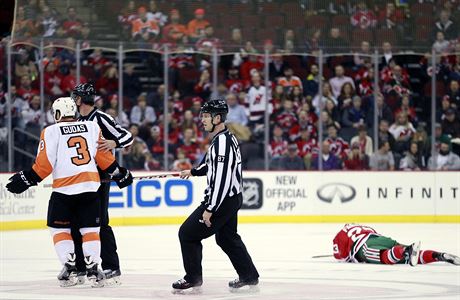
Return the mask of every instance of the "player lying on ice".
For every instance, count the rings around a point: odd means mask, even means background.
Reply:
[[[53,239],[56,252],[63,267],[58,279],[62,287],[77,285],[77,274],[75,250],[74,244],[71,234],[71,227],[76,223],[82,236],[84,259],[86,264],[87,276],[93,287],[103,287],[105,282],[105,277],[100,267],[101,260],[100,255],[101,250],[100,237],[100,206],[97,191],[100,185],[100,178],[97,171],[97,166],[108,172],[120,188],[130,185],[134,179],[127,168],[120,167],[111,151],[102,151],[98,149],[98,141],[102,138],[101,130],[97,123],[92,121],[76,122],[77,108],[75,103],[69,96],[55,100],[52,106],[53,115],[56,123],[42,130],[36,159],[31,169],[21,171],[12,176],[6,187],[12,193],[19,194],[36,185],[52,173],[53,179],[53,190],[49,201],[47,225],[50,229]]]
[[[392,264],[409,264],[412,266],[419,264],[426,264],[439,261],[446,262],[456,265],[460,265],[460,258],[454,255],[446,253],[430,250],[420,250],[420,242],[413,243],[412,245],[404,245],[390,238],[379,234],[373,228],[357,224],[346,224],[333,240],[333,253],[335,258],[342,261],[357,263]]]

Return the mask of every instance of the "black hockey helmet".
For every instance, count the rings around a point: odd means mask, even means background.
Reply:
[[[219,99],[213,99],[203,104],[200,111],[202,113],[210,113],[213,118],[216,114],[221,116],[221,121],[224,122],[226,118],[226,116],[228,112],[228,106],[225,100]]]
[[[71,98],[76,101],[76,96],[80,96],[83,103],[90,105],[93,105],[94,103],[95,96],[96,94],[94,86],[90,83],[81,83],[74,87],[74,88],[71,93]]]

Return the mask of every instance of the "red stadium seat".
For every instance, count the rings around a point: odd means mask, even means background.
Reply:
[[[335,26],[342,27],[350,26],[351,24],[350,18],[348,16],[340,15],[336,15],[338,16],[334,16],[331,21],[331,25]]]
[[[273,2],[271,3],[261,3],[258,5],[258,9],[259,13],[264,14],[279,14],[280,12],[280,7],[278,3],[273,3]]]
[[[242,28],[243,27],[259,28],[262,26],[261,17],[257,15],[250,15],[242,14],[241,19]]]
[[[436,81],[436,97],[439,98],[445,95],[446,90],[445,87],[444,83],[440,81]],[[431,90],[432,92],[431,83],[431,79],[424,87],[424,96],[427,97],[431,97]]]
[[[433,15],[434,9],[434,5],[429,3],[414,3],[410,8],[411,14],[415,16],[429,16]]]
[[[328,26],[329,19],[327,17],[319,15],[313,15],[315,16],[310,16],[306,18],[306,24],[308,28],[312,28],[310,27],[317,28],[324,28]],[[291,16],[286,17],[289,19],[290,17]]]
[[[220,17],[220,23],[222,27],[227,28],[241,28],[239,15],[235,14],[221,14]]]
[[[292,15],[287,14],[285,18],[285,26],[288,28],[294,28],[305,27],[305,21],[303,17],[304,16]]]
[[[352,39],[353,43],[357,43],[359,44],[363,41],[367,41],[371,43],[372,45],[373,39],[373,33],[371,30],[359,29],[354,29],[352,32]]]
[[[397,40],[397,36],[395,30],[389,29],[380,29],[375,32],[375,41],[377,45],[381,45],[384,42],[388,42],[393,45],[396,45]]]
[[[284,27],[284,16],[280,15],[265,15],[264,21],[265,27],[271,27],[280,28]]]

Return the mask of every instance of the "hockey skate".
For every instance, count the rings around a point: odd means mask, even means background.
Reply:
[[[438,253],[435,258],[439,261],[441,261],[456,265],[460,265],[460,257],[447,253]]]
[[[406,246],[405,255],[406,256],[408,261],[411,266],[416,266],[418,263],[420,252],[420,242],[416,242],[411,245],[407,247]]]
[[[179,280],[173,283],[172,286],[173,290],[172,291],[173,294],[200,294],[202,290],[201,289],[202,282],[201,280],[195,283],[192,283],[188,282],[184,279],[179,279]]]
[[[59,281],[61,287],[66,287],[75,286],[77,283],[77,270],[75,262],[76,257],[74,253],[70,253],[67,255],[68,261],[64,264],[63,268],[57,277]]]
[[[259,281],[257,278],[252,280],[241,280],[238,278],[234,280],[229,282],[230,293],[231,292],[235,293],[242,292],[257,292],[260,290],[259,289],[258,285]],[[244,288],[247,287],[249,288]]]
[[[107,269],[108,270],[104,270],[103,272],[105,276],[106,285],[109,286],[121,285],[121,279],[120,281],[121,272],[119,269],[115,270]]]
[[[90,282],[92,287],[103,287],[105,284],[105,276],[101,269],[100,269],[98,264],[94,262],[90,256],[86,256],[84,260],[85,260],[87,271],[87,277]]]
[[[83,285],[85,283],[86,279],[86,271],[78,271],[77,274],[77,284],[79,285]]]

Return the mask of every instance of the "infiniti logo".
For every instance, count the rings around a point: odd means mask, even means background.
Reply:
[[[350,201],[354,199],[356,195],[356,191],[354,187],[350,185],[342,183],[329,183],[321,186],[317,191],[317,195],[319,199],[325,202],[330,203],[336,198],[337,198],[343,203]]]

